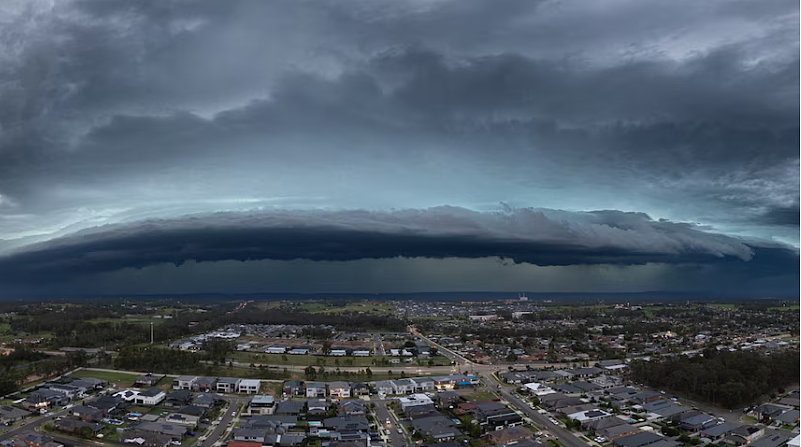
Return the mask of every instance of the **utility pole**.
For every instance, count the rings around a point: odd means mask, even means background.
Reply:
[[[154,342],[154,324],[151,320],[150,324],[151,334],[151,344],[155,343]]]

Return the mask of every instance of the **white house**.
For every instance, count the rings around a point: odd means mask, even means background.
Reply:
[[[399,398],[399,400],[402,410],[406,411],[405,410],[410,407],[424,405],[429,405],[434,403],[429,397],[424,394],[414,394],[407,397],[403,397]]]
[[[134,397],[134,402],[139,405],[143,405],[154,406],[159,404],[166,398],[166,394],[158,388],[152,388],[141,392]]]
[[[237,386],[237,392],[241,394],[257,394],[259,390],[260,386],[260,380],[256,379],[242,379]]]

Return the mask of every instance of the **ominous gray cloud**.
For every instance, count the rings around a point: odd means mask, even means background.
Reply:
[[[141,244],[147,222],[187,222],[182,216],[222,211],[249,222],[250,216],[305,209],[311,222],[325,214],[315,210],[360,209],[374,220],[387,209],[423,209],[448,204],[474,210],[499,210],[501,201],[519,208],[563,209],[545,214],[588,230],[578,238],[557,232],[525,237],[518,247],[497,235],[398,235],[363,226],[346,231],[306,225],[304,237],[322,244],[353,244],[353,253],[342,252],[342,259],[431,256],[436,258],[501,256],[542,265],[664,263],[678,269],[685,263],[726,261],[758,270],[759,251],[740,237],[798,246],[799,116],[798,5],[789,2],[620,0],[600,6],[577,1],[479,0],[298,2],[173,0],[132,4],[126,1],[82,0],[53,2],[24,0],[0,4],[0,257],[6,267],[28,255],[14,273],[43,268],[36,252],[83,272],[86,247],[119,246],[113,267],[141,267],[159,262],[238,259],[330,259],[330,252],[283,252],[234,243],[242,252],[220,250],[222,241],[233,243],[217,218],[209,217],[213,235],[195,226],[172,228],[160,243],[192,236],[191,257],[149,244],[152,258],[126,244]],[[229,229],[246,229],[266,241],[289,228],[231,223]],[[375,251],[353,239],[356,234],[373,239]],[[117,233],[120,228],[137,229],[128,240]],[[123,224],[86,233],[74,232],[108,224]],[[598,209],[622,210],[605,213],[570,213]],[[620,232],[621,225],[635,225],[637,231]],[[412,244],[416,249],[404,253],[399,244]],[[33,245],[53,238],[52,246]]]

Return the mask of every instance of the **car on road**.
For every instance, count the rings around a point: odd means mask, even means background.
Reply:
[[[401,435],[403,434],[403,430],[400,428],[397,429],[398,434],[402,434]]]
[[[235,416],[236,414],[235,410],[234,412],[231,413],[231,416]]]

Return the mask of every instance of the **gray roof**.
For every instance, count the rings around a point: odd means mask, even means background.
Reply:
[[[687,425],[699,425],[704,424],[714,419],[712,416],[704,414],[698,414],[700,415],[693,416],[689,418],[682,420],[681,423]]]
[[[707,428],[701,431],[701,436],[708,436],[717,437],[726,434],[732,430],[738,427],[738,424],[725,422],[720,424]]]
[[[759,439],[748,445],[754,447],[779,447],[787,443],[791,438],[782,434],[773,433],[771,434],[767,434]]]
[[[789,423],[798,422],[801,414],[798,410],[790,410],[774,418],[777,420],[785,423]]]
[[[640,447],[654,443],[663,439],[663,437],[651,432],[641,432],[635,434],[614,440],[614,444],[623,447]]]
[[[601,435],[607,437],[613,437],[628,433],[641,431],[636,427],[625,422],[624,424],[607,427],[601,429],[597,429],[596,432]]]

